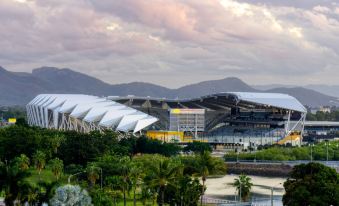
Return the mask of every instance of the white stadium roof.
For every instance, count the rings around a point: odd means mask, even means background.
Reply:
[[[286,94],[276,93],[260,93],[240,92],[232,92],[229,94],[233,94],[237,96],[240,100],[254,103],[259,104],[271,106],[300,112],[305,113],[307,112],[307,109],[295,98],[291,96]]]
[[[112,129],[118,131],[135,133],[147,127],[157,121],[159,119],[139,111],[116,102],[95,96],[75,94],[40,94],[27,104],[27,115],[29,124],[42,127],[49,128],[69,130],[74,130],[86,132],[98,129]]]
[[[279,108],[287,110],[295,111],[303,113],[307,113],[307,109],[295,98],[291,96],[286,94],[276,93],[265,93],[243,92],[223,92],[190,99],[168,99],[164,98],[142,97],[135,96],[131,95],[123,97],[115,96],[107,97],[113,101],[124,102],[130,100],[144,100],[165,103],[173,105],[173,107],[181,106],[188,107],[192,107],[193,104],[197,108],[202,108],[214,110],[220,108],[224,108],[230,106],[234,106],[241,105],[245,106],[251,104]],[[131,102],[134,104],[134,101]],[[213,105],[213,107],[210,106]]]

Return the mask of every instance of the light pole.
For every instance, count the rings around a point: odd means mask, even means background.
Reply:
[[[69,175],[68,180],[68,184],[70,184],[71,180],[72,177],[83,173],[88,172],[86,171],[87,170],[83,171],[73,174]],[[100,169],[101,176],[100,174],[101,179],[101,183],[100,184],[102,190],[103,183],[102,170],[102,168],[98,167],[94,167]]]
[[[87,171],[83,171],[73,174],[69,175],[68,180],[68,184],[70,184],[71,180],[72,177],[78,175],[82,173],[85,173]]]
[[[315,145],[311,144],[310,146],[311,150],[311,162],[313,162],[313,146]]]
[[[273,197],[274,187],[275,187],[282,184],[283,183],[280,183],[276,185],[271,187],[271,206],[273,206]]]
[[[241,194],[242,190],[242,183],[240,179],[239,180],[239,186],[240,184],[239,193],[239,202],[242,202]]]
[[[328,148],[330,144],[328,141],[326,145],[327,146],[326,149],[327,147],[326,155],[327,159],[326,157],[327,163],[329,159],[329,155]]]

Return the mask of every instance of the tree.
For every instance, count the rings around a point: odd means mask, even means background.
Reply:
[[[92,206],[91,199],[86,190],[81,189],[80,186],[69,185],[65,185],[56,189],[55,195],[53,197],[50,201],[50,204],[54,206]]]
[[[140,164],[133,164],[130,173],[130,179],[132,184],[133,190],[133,202],[134,206],[136,206],[136,189],[141,186],[141,185],[143,181],[144,174]]]
[[[131,161],[129,157],[123,157],[120,161],[120,167],[119,165],[120,175],[122,178],[122,186],[123,192],[124,206],[126,206],[126,194],[129,189],[131,166]]]
[[[320,206],[335,205],[339,205],[339,176],[335,169],[326,166],[322,164],[318,163],[310,162],[312,163],[298,165],[294,167],[289,177],[285,183],[284,182],[284,187],[286,192],[283,197],[283,204],[289,206],[302,206],[315,205]]]
[[[63,135],[59,133],[56,134],[52,137],[49,139],[50,143],[50,145],[55,155],[56,154],[58,153],[58,149],[65,140],[65,139],[64,135]]]
[[[165,201],[164,193],[165,195],[165,190],[168,185],[173,183],[176,177],[176,176],[180,171],[181,165],[176,164],[172,162],[168,159],[162,159],[155,165],[150,165],[150,174],[152,174],[152,178],[150,182],[150,185],[154,187],[158,188],[159,191],[161,196],[160,199],[159,205],[164,205],[164,199]]]
[[[39,177],[40,180],[41,178],[41,172],[44,168],[46,163],[46,157],[45,153],[39,150],[35,153],[34,152],[33,158],[35,167],[38,171]]]
[[[29,169],[30,161],[30,160],[25,154],[21,154],[20,156],[15,158],[15,161],[18,165],[21,170],[25,170]]]
[[[233,186],[236,187],[239,196],[242,200],[243,201],[247,201],[249,197],[251,189],[253,185],[252,181],[251,183],[251,178],[243,174],[241,174],[238,178],[234,179]]]
[[[99,173],[98,169],[100,169],[93,164],[89,164],[86,170],[87,170],[87,177],[91,184],[91,186],[94,186],[95,185],[97,180],[98,180],[100,176],[99,177]]]
[[[64,168],[63,161],[58,158],[56,158],[49,161],[49,162],[51,169],[53,173],[56,178],[57,182],[59,178],[63,171],[63,166]]]
[[[109,186],[110,190],[110,192],[109,192],[113,198],[113,202],[115,206],[117,204],[117,200],[121,195],[121,193],[119,192],[123,191],[123,181],[121,177],[122,176],[110,176],[106,178],[106,185]]]
[[[211,146],[207,143],[194,141],[195,142],[189,143],[187,145],[183,150],[184,152],[188,152],[190,151],[196,153],[202,153],[206,151],[208,152],[212,152],[212,150]]]
[[[205,189],[205,184],[207,176],[212,173],[223,172],[225,171],[225,164],[221,161],[216,159],[211,156],[210,152],[206,151],[203,152],[196,156],[197,161],[197,175],[199,175],[202,179],[203,184],[202,191],[201,199],[200,203],[202,206],[202,202]]]
[[[165,192],[165,202],[169,203],[171,205],[183,205],[196,206],[199,204],[199,200],[202,194],[202,185],[199,180],[200,179],[196,178],[192,179],[192,177],[187,175],[185,175],[177,178],[173,185],[175,186],[169,185],[167,188]]]
[[[20,196],[20,191],[23,184],[23,180],[27,177],[28,177],[29,173],[25,170],[20,169],[19,164],[14,160],[7,164],[0,161],[0,191],[4,190],[5,194],[5,204],[9,206],[13,206],[14,205],[14,201]]]

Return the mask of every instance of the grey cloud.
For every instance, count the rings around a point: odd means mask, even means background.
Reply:
[[[295,83],[303,79],[307,80],[317,77],[319,82],[335,81],[332,74],[338,75],[339,15],[335,13],[335,6],[329,1],[291,1],[246,1],[218,0],[197,1],[193,0],[180,1],[154,0],[145,1],[137,0],[99,0],[31,0],[27,3],[21,4],[10,0],[0,1],[0,64],[18,71],[45,65],[73,68],[79,71],[96,76],[108,82],[117,83],[142,80],[173,87],[206,79],[221,78],[228,76],[236,76],[255,82],[270,79],[278,82]],[[329,7],[330,11],[313,8],[318,5]]]

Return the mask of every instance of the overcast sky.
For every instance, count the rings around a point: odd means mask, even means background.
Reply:
[[[330,84],[339,84],[339,0],[333,0],[129,0],[0,0],[0,65],[12,71],[30,71],[34,68],[45,66],[65,67],[91,75],[110,83],[122,83],[134,81],[150,82],[173,88],[200,81],[234,76],[242,79],[251,84],[294,84],[301,85],[317,83]]]

